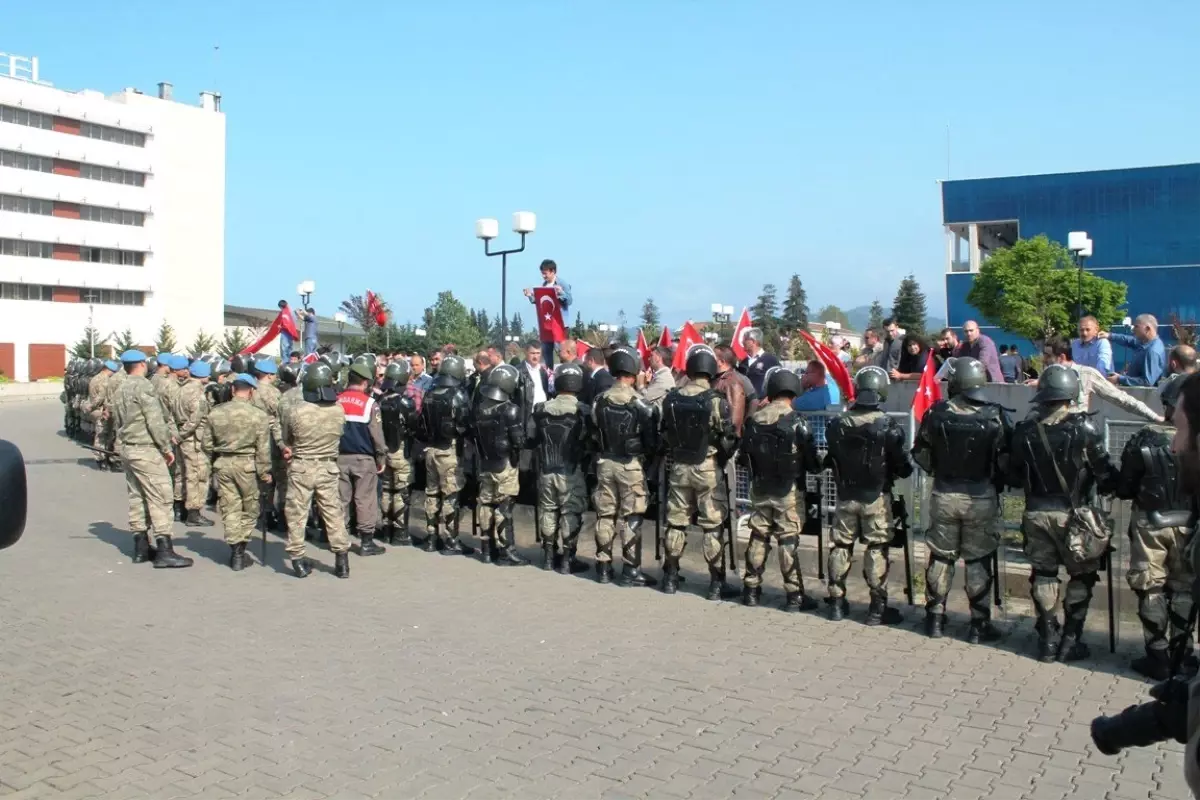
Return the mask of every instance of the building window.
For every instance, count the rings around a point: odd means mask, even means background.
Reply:
[[[53,159],[30,154],[10,151],[0,150],[0,167],[7,167],[49,173],[53,173]]]
[[[0,106],[0,122],[10,123],[48,130],[53,130],[53,117],[45,114],[24,109],[7,106]]]
[[[90,206],[80,206],[80,219],[90,221],[137,226],[145,226],[145,213],[127,210]]]
[[[7,239],[0,239],[0,256],[11,256],[45,258],[53,258],[53,245],[49,243]]]
[[[54,202],[35,198],[31,198],[7,195],[0,195],[0,211],[5,211],[53,216]]]
[[[0,283],[0,300],[27,300],[51,302],[56,288],[62,297],[71,297],[70,302],[74,302],[73,298],[77,295],[82,303],[109,305],[140,306],[145,302],[145,292],[113,289],[86,289],[71,287],[56,287],[18,283]]]
[[[139,306],[144,305],[144,293],[139,291],[132,291],[101,289],[80,289],[80,302],[85,303],[112,305],[134,305]]]
[[[129,266],[143,266],[145,254],[141,252],[117,250],[104,248],[80,247],[81,261]]]
[[[80,136],[127,145],[139,147],[145,147],[145,134],[113,127],[84,122],[80,126]]]
[[[80,164],[80,177],[89,179],[134,186],[144,186],[145,180],[145,174],[131,171],[89,164]]]
[[[52,287],[38,285],[15,283],[0,283],[0,299],[7,300],[22,300],[51,301],[53,293]]]

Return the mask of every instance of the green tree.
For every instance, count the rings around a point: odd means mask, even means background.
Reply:
[[[660,312],[652,297],[648,297],[643,305],[641,317],[642,327],[644,334],[649,342],[656,341],[661,334]]]
[[[1020,239],[1012,247],[993,252],[982,264],[966,300],[988,320],[1007,331],[1023,336],[1036,344],[1054,335],[1074,331],[1078,322],[1077,305],[1080,276],[1066,247],[1042,235],[1029,239]],[[1102,328],[1116,324],[1122,319],[1127,287],[1122,283],[1114,282],[1085,271],[1082,276],[1083,311],[1096,317]]]
[[[177,345],[177,341],[173,327],[164,319],[161,324],[157,334],[155,342],[156,352],[160,353],[173,352]]]
[[[131,329],[127,328],[119,334],[115,332],[111,333],[109,337],[113,344],[113,348],[118,355],[129,350],[137,349],[137,343],[132,333]]]
[[[880,302],[876,299],[872,303],[869,310],[868,327],[877,331],[881,330],[885,316],[885,312]]]
[[[222,358],[229,359],[238,354],[253,342],[249,339],[242,327],[225,328],[221,342],[217,346],[217,352]]]
[[[907,332],[923,335],[925,327],[925,319],[927,315],[926,299],[912,273],[902,280],[893,303],[892,316],[896,323]]]
[[[789,283],[781,319],[782,327],[786,330],[791,331],[806,329],[809,319],[809,310],[807,304],[807,295],[798,274],[793,274]]]
[[[469,352],[479,349],[484,342],[484,335],[471,320],[467,308],[448,290],[439,293],[436,303],[426,311],[427,348],[441,347],[451,343],[456,345],[460,352]]]
[[[577,311],[577,314],[575,322],[571,329],[571,336],[576,339],[583,338],[587,332],[587,329],[584,325],[580,314]]]
[[[848,318],[844,311],[835,305],[827,305],[818,311],[816,317],[816,321],[821,323],[830,322],[837,322],[844,328],[848,329],[850,327]]]
[[[210,353],[214,351],[218,345],[216,338],[206,333],[199,329],[189,349],[189,355],[193,358],[197,358],[206,353]]]
[[[617,341],[622,344],[628,344],[630,340],[628,329],[628,319],[626,314],[623,309],[619,309],[617,317],[617,322],[618,328],[616,336]]]
[[[514,313],[512,320],[509,326],[509,335],[514,336],[516,341],[522,341],[525,334],[523,322],[520,313]]]
[[[752,322],[766,334],[775,332],[779,326],[778,313],[777,290],[774,284],[765,284],[756,302],[750,310]]]
[[[73,346],[72,351],[72,355],[77,358],[83,358],[100,357],[102,354],[102,342],[95,328],[90,326],[85,328],[82,339]]]

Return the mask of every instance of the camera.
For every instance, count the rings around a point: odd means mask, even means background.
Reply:
[[[1090,725],[1092,741],[1101,753],[1112,756],[1127,748],[1150,746],[1170,739],[1187,744],[1188,676],[1178,675],[1152,686],[1149,693],[1154,701],[1128,707],[1116,715],[1096,717]]]

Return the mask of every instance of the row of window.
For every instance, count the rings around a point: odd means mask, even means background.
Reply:
[[[51,216],[53,215],[54,205],[52,201],[34,198],[6,195],[0,195],[0,211],[4,211]]]
[[[60,295],[65,295],[73,300],[77,296],[80,302],[93,304],[138,306],[145,305],[145,292],[109,289],[93,289],[49,286],[17,283],[0,283],[0,300],[28,300],[52,302],[56,287]]]
[[[83,205],[79,209],[81,220],[136,226],[145,226],[145,213],[135,211]],[[0,195],[0,211],[6,211],[53,216],[54,210],[54,203],[48,200],[8,195]]]
[[[79,135],[90,138],[144,148],[146,139],[145,134],[114,127],[81,121]],[[0,121],[47,130],[54,130],[54,116],[47,114],[8,106],[0,105]]]
[[[142,252],[93,247],[79,247],[80,261],[128,266],[144,266],[146,254]],[[9,256],[43,258],[54,258],[54,247],[52,243],[7,239],[0,239],[0,256]]]
[[[0,150],[0,167],[6,167],[48,173],[53,173],[54,163],[53,159],[41,156],[18,152]]]
[[[144,186],[146,177],[144,173],[90,164],[79,164],[79,176],[84,178],[127,185]],[[26,153],[0,150],[0,166],[49,173],[54,173],[54,159]]]
[[[44,258],[53,258],[53,245],[49,243],[20,240],[0,239],[0,256],[10,256]]]

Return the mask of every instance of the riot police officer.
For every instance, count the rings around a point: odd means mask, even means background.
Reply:
[[[634,387],[635,377],[640,369],[641,357],[627,345],[613,348],[606,363],[615,383],[595,399],[591,416],[592,435],[597,448],[596,485],[593,497],[593,506],[597,515],[596,530],[597,581],[610,584],[613,576],[613,542],[621,525],[621,547],[624,564],[621,581],[624,586],[646,585],[651,582],[641,571],[642,557],[641,529],[647,505],[646,481],[643,460],[658,452],[658,409],[641,399]]]
[[[826,429],[827,451],[825,466],[831,468],[838,495],[828,559],[828,586],[831,620],[842,620],[848,611],[845,584],[856,540],[864,543],[863,573],[870,592],[870,604],[866,621],[867,625],[892,624],[901,620],[897,611],[888,608],[887,578],[890,565],[889,546],[893,537],[890,492],[895,481],[912,475],[913,466],[907,455],[904,431],[893,419],[878,409],[886,399],[889,380],[884,369],[872,366],[861,369],[855,379],[856,399],[851,408],[829,422]]]
[[[914,461],[935,479],[931,497],[931,523],[926,539],[930,557],[926,571],[926,633],[933,638],[942,637],[946,623],[946,604],[958,558],[964,559],[966,572],[965,586],[971,613],[968,642],[995,641],[1001,634],[991,622],[992,558],[999,546],[999,491],[1006,482],[1012,427],[1004,408],[989,402],[984,393],[988,373],[982,363],[972,358],[958,358],[948,381],[949,398],[932,406],[922,420],[913,449]]]
[[[711,388],[710,380],[718,373],[716,358],[711,348],[699,344],[688,352],[685,368],[689,381],[685,386],[671,390],[662,402],[662,435],[664,447],[672,462],[667,487],[667,524],[663,567],[664,571],[663,592],[673,593],[678,589],[680,560],[685,549],[687,528],[694,514],[703,533],[703,553],[710,575],[708,599],[719,600],[726,589],[725,546],[722,529],[728,514],[727,484],[723,477],[725,464],[736,448],[736,438],[729,404],[723,394]]]
[[[743,604],[751,607],[758,604],[767,559],[772,538],[778,542],[778,559],[785,587],[787,611],[813,610],[819,604],[805,594],[797,551],[804,516],[802,504],[807,475],[819,473],[822,467],[814,439],[804,418],[792,408],[793,399],[803,393],[800,377],[783,367],[768,370],[764,385],[768,403],[753,414],[743,427],[742,451],[749,463],[751,478],[750,500],[753,511],[749,521],[750,537],[745,557],[745,576],[743,580]]]
[[[205,385],[205,395],[211,407],[228,402],[232,399],[232,377],[236,374],[249,374],[249,367],[238,371],[233,370],[231,362],[223,359],[214,359],[210,363],[212,381]],[[244,362],[240,362],[242,367],[248,367]],[[240,356],[235,356],[235,359],[240,359]]]
[[[519,374],[516,368],[502,363],[490,371],[479,390],[479,400],[472,411],[470,429],[478,459],[478,503],[483,561],[515,566],[528,563],[516,553],[512,525],[514,500],[519,491],[518,463],[526,438],[521,409],[512,399],[518,385]]]
[[[467,553],[459,540],[458,503],[464,480],[461,462],[462,438],[467,430],[469,401],[463,386],[466,367],[459,356],[446,356],[431,389],[424,396],[417,426],[417,438],[426,445],[424,457],[427,477],[425,506],[427,537],[422,548],[429,553],[437,549],[440,541],[444,553],[450,555]]]
[[[554,374],[554,398],[535,406],[532,417],[533,431],[529,443],[536,455],[537,487],[537,511],[539,515],[544,555],[543,570],[555,569],[561,574],[585,571],[587,567],[575,559],[579,534],[582,527],[582,515],[588,506],[585,471],[590,443],[587,431],[587,422],[591,409],[576,398],[584,384],[583,371],[577,364],[560,364]]]
[[[1159,392],[1166,423],[1146,425],[1134,434],[1123,449],[1116,495],[1134,502],[1130,524],[1131,554],[1127,580],[1138,599],[1138,614],[1144,630],[1145,654],[1130,664],[1134,670],[1155,680],[1164,680],[1170,676],[1169,644],[1184,647],[1186,657],[1192,653],[1192,643],[1187,635],[1187,622],[1193,606],[1192,585],[1195,578],[1190,559],[1185,555],[1187,539],[1195,521],[1189,496],[1181,481],[1177,463],[1170,450],[1175,431],[1173,420],[1182,382],[1187,376],[1181,373],[1168,380]]]
[[[381,387],[380,408],[387,451],[381,505],[385,528],[390,544],[411,544],[408,522],[412,475],[412,436],[415,428],[417,412],[414,400],[404,393],[410,378],[409,363],[404,360],[395,360],[388,364]]]
[[[1039,658],[1043,661],[1072,661],[1087,657],[1089,650],[1080,640],[1102,557],[1079,558],[1068,550],[1068,526],[1073,510],[1084,504],[1093,488],[1102,495],[1114,491],[1118,475],[1104,447],[1103,434],[1088,414],[1070,414],[1070,406],[1079,393],[1079,374],[1063,365],[1050,365],[1040,375],[1033,413],[1016,425],[1011,446],[1009,483],[1024,490],[1026,503],[1022,521],[1026,554],[1031,566],[1031,593],[1037,616],[1035,625],[1039,638]],[[1059,596],[1059,566],[1066,566],[1069,579],[1063,600],[1064,620],[1061,628],[1055,611]]]

